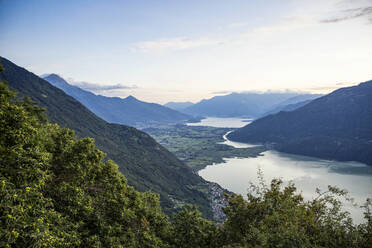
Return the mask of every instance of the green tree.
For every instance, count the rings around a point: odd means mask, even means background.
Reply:
[[[196,206],[188,205],[174,216],[174,224],[173,235],[172,239],[176,247],[184,248],[193,247],[197,248],[206,247],[215,248],[213,247],[218,247],[218,230],[216,224],[203,218],[201,214],[198,210]]]
[[[78,140],[72,131],[46,122],[42,115],[42,110],[28,100],[21,101],[16,99],[16,94],[8,89],[4,83],[0,83],[0,165],[0,246],[11,247],[164,247],[168,246],[165,241],[169,235],[170,223],[168,217],[162,212],[160,207],[159,196],[151,193],[139,193],[129,186],[123,175],[118,172],[118,166],[109,160],[104,162],[105,154],[95,148],[93,140],[89,138]]]
[[[223,229],[223,242],[228,247],[362,247],[365,245],[369,248],[371,237],[371,215],[369,211],[369,206],[365,206],[367,210],[366,215],[367,223],[358,226],[354,225],[348,212],[342,211],[340,197],[344,197],[348,199],[346,191],[333,187],[329,186],[327,191],[323,192],[317,191],[318,197],[310,201],[305,201],[301,194],[296,192],[296,187],[291,183],[284,187],[282,181],[278,179],[274,179],[269,186],[265,185],[261,176],[260,177],[261,182],[258,186],[252,184],[246,200],[240,195],[232,195],[228,196],[229,205],[224,210],[227,216]]]
[[[49,198],[44,197],[42,192],[49,177],[48,168],[51,159],[51,155],[43,149],[43,138],[41,134],[38,130],[42,128],[44,119],[41,115],[42,110],[31,104],[29,100],[21,101],[15,101],[16,94],[8,89],[4,83],[0,83],[0,177],[0,246],[7,247],[11,246],[26,247],[61,247],[80,244],[76,232],[73,231],[75,225],[66,219],[67,218],[54,210],[53,201]]]

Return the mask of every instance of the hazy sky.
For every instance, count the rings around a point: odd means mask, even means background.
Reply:
[[[194,101],[231,91],[272,90],[310,90],[314,92],[328,92],[335,88],[372,79],[372,0],[237,0],[132,0],[99,0],[62,0],[0,0],[0,55],[5,57],[37,74],[57,73],[73,82],[101,94],[124,97],[131,94],[143,100],[162,103],[169,101]]]

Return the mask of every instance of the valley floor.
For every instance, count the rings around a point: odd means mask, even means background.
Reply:
[[[241,158],[256,157],[266,150],[266,148],[262,146],[246,148],[237,148],[221,143],[224,141],[223,136],[228,132],[235,129],[231,128],[222,128],[202,126],[173,125],[175,126],[166,126],[154,128],[149,128],[142,130],[149,134],[158,142],[174,154],[187,165],[195,171],[195,173],[209,165],[216,163],[220,163],[224,162],[224,158],[233,158],[237,157]],[[227,191],[215,183],[208,183],[208,187],[204,187],[199,190],[208,191],[209,196],[213,213],[213,218],[217,221],[222,221],[225,217],[222,210],[226,203],[224,195]]]
[[[173,153],[195,171],[202,169],[208,165],[215,163],[222,163],[224,158],[232,158],[236,157],[243,158],[260,156],[258,155],[267,149],[261,146],[246,148],[235,148],[225,144],[220,144],[224,141],[223,136],[229,131],[234,130],[234,128],[222,128],[202,126],[173,125],[175,126],[165,126],[157,128],[150,128],[142,130],[149,134],[158,142]]]

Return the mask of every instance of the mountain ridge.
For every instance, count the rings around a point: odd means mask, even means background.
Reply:
[[[133,126],[140,128],[148,127],[154,125],[182,123],[191,118],[191,117],[185,114],[163,106],[159,104],[143,102],[131,95],[125,98],[115,97],[109,97],[95,94],[91,92],[70,84],[67,81],[57,74],[52,73],[43,78],[53,85],[63,90],[64,92],[73,97],[84,105],[95,114],[108,122]]]
[[[172,109],[179,111],[181,111],[186,108],[191,106],[195,104],[189,101],[186,102],[168,102],[163,105],[164,106],[165,106]]]
[[[255,118],[259,117],[263,114],[271,109],[276,105],[288,99],[299,95],[299,93],[289,93],[233,93],[226,95],[220,96],[216,96],[209,99],[204,99],[197,103],[181,111],[187,114],[201,116],[226,117],[244,117]]]
[[[152,191],[160,194],[163,210],[168,214],[175,210],[175,201],[197,204],[206,216],[211,217],[212,215],[207,194],[196,189],[206,184],[204,180],[193,172],[184,164],[147,134],[132,127],[108,123],[98,117],[75,99],[43,79],[25,69],[18,66],[6,59],[0,57],[0,62],[5,69],[0,75],[0,80],[6,81],[11,89],[18,91],[20,97],[28,96],[46,109],[46,114],[52,123],[57,123],[62,127],[73,129],[79,138],[88,137],[93,137],[98,148],[107,154],[107,158],[111,159],[119,165],[119,169],[125,176],[130,184],[140,191]]]
[[[285,112],[281,112],[258,119],[254,121],[250,124],[229,134],[228,138],[234,141],[257,143],[275,143],[274,148],[280,151],[289,153],[343,161],[356,161],[372,165],[372,121],[372,80],[358,84],[360,85],[338,89],[329,94],[316,99],[305,105],[293,111]]]
[[[307,104],[313,100],[322,96],[324,95],[320,94],[301,94],[303,95],[296,96],[288,99],[280,103],[275,106],[270,110],[264,113],[261,117],[263,117],[271,114],[275,114],[281,111],[292,111],[303,106]]]

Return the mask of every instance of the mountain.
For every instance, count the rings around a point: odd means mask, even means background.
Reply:
[[[232,93],[227,95],[221,96],[216,96],[210,99],[205,99],[181,111],[191,115],[198,116],[230,117],[249,117],[253,118],[258,117],[275,106],[281,102],[290,98],[299,95],[296,93]]]
[[[296,109],[305,105],[313,100],[322,96],[324,96],[320,94],[305,94],[297,96],[288,99],[276,105],[270,110],[262,115],[261,117],[268,115],[277,113],[281,111],[292,111]]]
[[[19,96],[29,96],[41,106],[46,108],[46,113],[50,121],[74,130],[78,137],[93,137],[98,148],[106,153],[108,158],[113,160],[119,165],[119,169],[125,176],[130,184],[140,191],[152,191],[160,194],[163,209],[168,213],[172,212],[177,204],[190,203],[199,205],[200,210],[208,217],[212,216],[208,198],[205,187],[206,182],[200,177],[194,173],[184,164],[147,134],[132,127],[116,124],[111,124],[99,118],[78,101],[52,85],[43,79],[14,64],[8,60],[0,57],[0,62],[5,69],[0,75],[0,80],[8,82],[10,88],[19,92]]]
[[[163,105],[164,106],[165,106],[172,109],[179,111],[183,110],[184,109],[193,105],[195,104],[191,102],[169,102]]]
[[[63,90],[67,94],[79,101],[95,114],[99,117],[111,123],[121,124],[133,126],[140,128],[155,125],[179,123],[184,122],[192,117],[184,114],[163,106],[159,104],[143,102],[130,95],[124,99],[117,97],[108,97],[100,95],[96,95],[90,92],[69,84],[61,77],[56,74],[50,74],[43,78],[56,87]]]
[[[282,112],[264,117],[254,121],[250,124],[229,134],[228,138],[234,141],[253,143],[273,143],[275,149],[285,152],[322,158],[344,161],[357,161],[372,165],[372,81],[368,81],[352,87],[342,88],[322,97],[318,98],[303,106],[293,111],[287,112]]]

